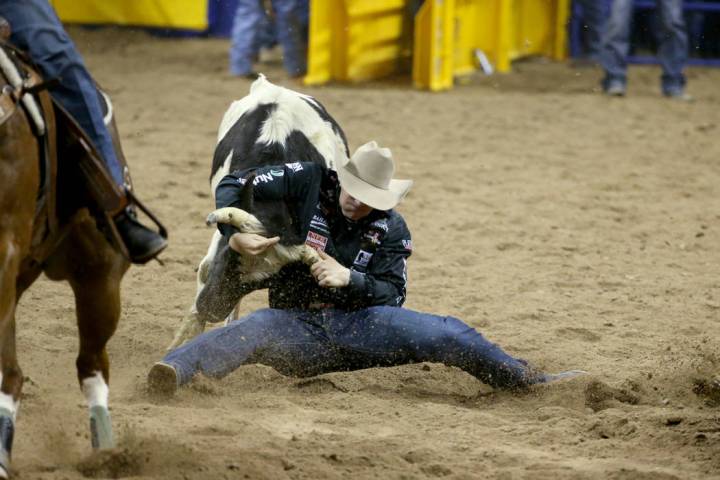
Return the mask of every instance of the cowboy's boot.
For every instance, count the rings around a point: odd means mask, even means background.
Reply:
[[[167,247],[167,240],[159,233],[141,224],[138,220],[135,208],[131,204],[113,218],[117,230],[127,250],[128,256],[132,263],[143,264],[154,258],[163,250]]]

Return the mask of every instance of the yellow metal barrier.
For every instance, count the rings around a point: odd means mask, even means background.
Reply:
[[[415,52],[420,58],[415,58],[413,77],[415,86],[437,90],[451,88],[455,76],[471,73],[477,69],[478,55],[484,55],[498,72],[509,72],[512,60],[529,55],[545,55],[555,59],[565,59],[567,38],[565,25],[569,14],[570,0],[427,0],[415,19]],[[439,38],[446,39],[452,37],[452,45],[446,42],[439,44]],[[448,58],[452,58],[452,65],[448,68]]]
[[[413,84],[419,88],[427,88],[431,90],[439,90],[451,88],[453,83],[454,51],[454,45],[457,41],[455,33],[453,12],[456,0],[426,0],[416,16],[413,57]]]
[[[93,24],[112,24],[204,30],[208,28],[208,0],[53,0],[49,0],[63,22]]]
[[[310,84],[324,83],[330,80],[353,81],[368,80],[406,69],[405,60],[412,55],[413,84],[419,88],[438,90],[452,88],[454,77],[472,72],[477,69],[479,57],[486,58],[500,72],[509,72],[512,60],[529,55],[545,55],[559,60],[566,56],[566,26],[571,0],[426,0],[414,19],[414,39],[410,53],[410,0],[312,0],[308,71],[305,81]]]
[[[306,84],[320,84],[331,80],[352,81],[361,81],[381,77],[406,68],[411,55],[412,25],[408,12],[406,0],[311,0],[310,34],[308,53],[308,73],[304,80]]]

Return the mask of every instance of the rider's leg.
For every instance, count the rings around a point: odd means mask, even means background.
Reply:
[[[124,170],[116,152],[103,115],[95,83],[86,68],[82,59],[47,0],[7,0],[0,3],[0,14],[9,20],[12,30],[11,39],[18,47],[27,51],[48,79],[57,78],[60,82],[49,90],[52,95],[78,122],[100,153],[113,180],[120,186],[122,191],[126,190]],[[141,263],[154,257],[166,246],[166,242],[161,236],[137,222],[133,213],[126,211],[117,216],[116,223],[129,251],[132,260]]]

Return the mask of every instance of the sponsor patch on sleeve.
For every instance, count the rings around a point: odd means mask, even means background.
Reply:
[[[284,165],[291,170],[293,172],[298,172],[303,170],[303,168],[300,162],[296,162],[292,163],[288,163]]]
[[[372,253],[362,250],[360,250],[357,255],[353,263],[354,265],[362,267],[367,267],[373,255]]]
[[[327,237],[318,234],[314,232],[310,231],[306,238],[305,244],[317,250],[324,251],[326,247],[328,239]]]
[[[409,251],[412,251],[412,240],[410,239],[403,239],[402,242],[404,248]]]

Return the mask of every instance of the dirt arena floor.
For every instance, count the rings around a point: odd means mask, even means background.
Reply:
[[[592,372],[586,377],[517,394],[494,391],[460,370],[433,363],[333,374],[303,380],[284,377],[266,366],[247,366],[219,382],[201,378],[167,402],[148,396],[145,380],[148,369],[160,357],[195,295],[195,269],[212,235],[203,220],[213,207],[207,179],[219,121],[230,102],[247,94],[249,82],[227,76],[227,40],[170,40],[130,31],[71,29],[92,71],[112,95],[137,191],[170,227],[171,243],[160,264],[132,268],[123,283],[123,319],[108,348],[112,363],[111,405],[119,448],[107,456],[91,456],[87,412],[75,377],[74,301],[68,286],[40,279],[23,297],[18,313],[20,358],[28,379],[17,425],[13,465],[18,479],[136,478],[141,479],[475,479],[720,479],[720,399],[703,382],[720,373],[718,329],[720,318],[720,215],[718,189],[720,182],[720,70],[689,69],[688,78],[695,103],[675,103],[660,97],[657,67],[632,67],[628,98],[608,100],[596,90],[601,72],[538,60],[518,63],[513,74],[471,78],[448,93],[434,94],[412,90],[406,77],[364,85],[306,88],[287,78],[276,60],[260,67],[272,81],[316,96],[345,129],[352,149],[372,138],[393,148],[401,176],[415,179],[415,187],[401,208],[414,236],[407,308],[459,316],[513,353],[548,371],[579,368]],[[245,312],[265,305],[264,291],[244,301]]]

